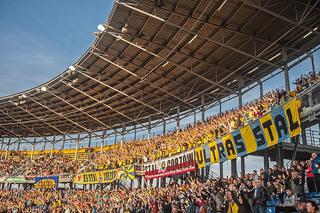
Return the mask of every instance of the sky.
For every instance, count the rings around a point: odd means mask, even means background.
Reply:
[[[0,97],[8,95],[31,88],[48,81],[62,72],[79,59],[92,43],[94,40],[93,32],[97,31],[97,25],[106,21],[113,6],[114,0],[50,0],[0,0],[0,7]],[[278,88],[284,88],[284,82],[282,74],[264,83],[265,92]],[[290,76],[291,82],[301,74],[310,71],[310,62],[303,63],[290,71]],[[256,158],[248,157],[247,172],[262,167],[262,158]],[[243,96],[244,100],[243,103],[259,97],[259,87],[256,87]],[[234,99],[223,105],[223,110],[237,107],[237,99]],[[316,69],[320,71],[320,50],[315,55]],[[230,162],[226,162],[225,173],[228,175],[230,170]],[[182,120],[181,125],[185,125],[190,122],[194,122],[192,117],[184,122]],[[208,116],[219,112],[216,108],[207,113]],[[218,166],[214,164],[214,170],[218,173]],[[166,127],[175,128],[174,122],[171,126]],[[200,113],[196,118],[200,120]]]
[[[97,31],[97,25],[106,21],[113,6],[114,0],[56,0],[52,1],[48,0],[13,0],[0,0],[0,56],[0,96],[8,95],[34,87],[47,81],[61,73],[81,57],[83,53],[87,50],[94,40],[93,32]]]

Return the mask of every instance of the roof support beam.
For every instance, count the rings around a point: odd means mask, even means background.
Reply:
[[[38,117],[29,111],[30,110],[25,109],[18,105],[15,106],[22,110],[26,112],[37,119],[38,120],[44,123],[60,133],[62,135],[66,134],[65,133],[56,127],[51,124],[47,122],[43,119]],[[9,102],[13,104],[14,106],[14,103],[10,100]],[[73,139],[72,137],[69,138]]]
[[[138,90],[141,94],[141,95],[145,93],[158,99],[166,100],[172,103],[176,104],[177,103],[172,100],[167,100],[164,96],[160,95],[153,94],[153,91],[159,88],[160,91],[164,90],[163,89],[148,82],[148,83],[151,87],[155,88],[154,90],[147,92],[149,91],[145,91],[142,89],[131,85],[137,85],[138,83],[142,83],[143,80],[141,78],[137,77],[139,81],[133,81],[129,83],[125,83],[121,81],[126,80],[127,80],[127,76],[124,76],[123,79],[115,80],[117,79],[112,78],[112,76],[106,76],[100,75],[107,78],[106,79],[114,82],[122,86],[123,85],[128,88],[123,88],[123,90],[125,90],[129,88],[132,89]],[[120,70],[127,70],[125,67],[115,63],[110,60],[106,58],[104,54],[100,54],[98,53],[92,52],[92,54],[102,59],[103,60],[108,62],[115,66]],[[103,72],[108,69],[108,68],[109,65],[102,69],[102,73]],[[99,73],[97,73],[98,77],[98,79],[101,79]],[[85,69],[80,66],[78,66],[82,69]],[[109,97],[112,98],[112,97],[113,96]]]
[[[168,78],[155,72],[152,74],[156,75],[162,79],[164,79],[179,85],[180,88],[183,88],[187,90],[192,90],[188,86],[181,83],[173,79]],[[147,22],[152,18],[148,17],[147,16],[147,21],[143,24],[140,30],[138,30],[138,31],[134,37],[137,35],[139,35],[144,32],[143,31],[145,27]],[[116,56],[113,55],[113,57],[119,58],[118,59],[123,57],[123,53],[127,51],[130,46],[129,44],[125,49],[120,55]],[[162,26],[155,35],[152,36],[151,41],[152,42],[154,41],[158,34],[165,25],[164,23]],[[124,61],[140,68],[142,67],[138,65],[133,62],[133,59],[129,60],[122,60]],[[121,33],[121,30],[116,29],[111,26],[109,21],[106,27],[114,30]],[[140,53],[138,50],[135,55],[135,56],[131,57],[133,58],[137,61],[137,57]],[[177,1],[176,1],[174,5],[175,9],[179,4],[181,0]],[[111,55],[109,51],[108,50],[110,49],[110,45],[106,50],[102,51],[108,53],[108,55]],[[158,45],[160,48],[157,49],[160,51],[154,51],[155,53],[157,52],[159,53],[163,48],[161,49],[162,46]],[[142,62],[143,66],[150,62],[150,61],[151,60]],[[135,11],[131,10],[129,17],[133,14],[133,12]],[[202,0],[198,0],[198,3],[196,4],[200,4],[199,2],[203,1]],[[156,10],[154,8],[151,13],[152,13]],[[115,4],[115,6],[116,8],[118,4]],[[153,82],[160,80],[158,79]],[[194,9],[192,13],[196,10]],[[200,91],[195,90],[195,91],[199,92]],[[169,16],[169,17],[170,18],[172,15]],[[103,36],[100,37],[100,38],[101,39]],[[129,32],[125,33],[128,34],[128,33]],[[188,20],[185,22],[186,23]]]
[[[163,49],[170,50],[168,51],[172,51],[176,54],[179,54],[183,56],[188,57],[202,63],[225,72],[229,73],[229,74],[234,72],[217,64],[215,64],[209,61],[205,60],[199,58],[194,56],[190,56],[180,51],[176,51],[171,48],[168,47],[161,44],[150,41],[141,37],[137,37],[137,35],[135,35],[127,33],[126,35],[128,35],[134,38],[137,38],[145,42],[148,42],[149,44],[153,44],[158,46]],[[240,75],[243,77],[252,80],[256,80],[248,77],[249,76],[244,76]],[[118,30],[110,26],[108,26],[108,28],[113,29],[118,31]],[[127,62],[136,66],[138,66],[130,62]],[[209,70],[207,71],[211,71],[213,70]],[[139,67],[142,69],[144,68]],[[110,55],[109,52],[108,55]],[[95,49],[97,49],[96,47]],[[115,57],[114,55],[113,57]],[[194,66],[193,68],[195,68]],[[190,87],[189,89],[191,89]]]
[[[176,84],[180,87],[186,90],[192,90],[192,88],[187,85],[181,83],[175,80],[159,74],[155,72],[153,72],[153,75],[155,75],[160,78]],[[137,35],[135,35],[127,33],[126,35],[128,35],[133,38],[135,39],[137,38],[145,42],[147,42],[150,44],[154,44],[158,46],[163,50],[166,48],[170,51],[173,50],[168,47],[145,39],[140,37],[137,37]],[[123,62],[128,63],[137,67],[140,69],[144,69],[147,74],[149,71],[149,70],[143,68],[142,66],[138,65],[131,60],[124,60],[122,59]],[[118,59],[120,62],[121,58],[118,57],[120,56],[115,56],[111,54],[108,51],[107,55],[109,55],[113,57]],[[116,31],[121,31],[110,26],[106,26],[109,28]],[[201,60],[191,56],[187,56],[190,58],[200,61]],[[176,52],[174,53],[178,53],[184,56],[186,56],[186,54],[180,52]],[[201,92],[197,90],[196,90],[194,91]],[[136,60],[137,60],[137,58],[133,58]],[[202,61],[205,63],[206,63],[206,61]],[[102,51],[105,52],[106,54],[106,51]],[[130,45],[131,44],[127,45],[130,46]],[[145,63],[144,61],[143,65]],[[103,50],[98,50],[101,51]],[[139,54],[138,52],[137,55]],[[153,40],[152,38],[151,40]]]
[[[223,78],[224,79],[222,79],[218,82],[221,83],[233,75],[238,71],[242,69],[243,67],[247,65],[254,60],[252,59],[246,62],[246,63],[239,67],[233,72],[235,73],[231,73]],[[294,30],[295,26],[294,26],[288,30],[288,31],[284,33],[277,39],[273,42],[278,42],[280,40],[288,34],[293,30]],[[260,56],[262,55],[274,45],[272,44],[271,44],[267,47],[256,56]],[[210,87],[209,87],[204,91],[207,91],[213,88],[211,85]]]
[[[218,84],[218,83],[211,80],[203,76],[188,69],[176,63],[171,60],[164,60],[164,58],[160,56],[137,45],[125,39],[121,36],[116,35],[112,32],[108,32],[110,31],[106,32],[108,33],[116,38],[125,42],[133,46],[158,58],[164,61],[162,62],[166,62],[162,64],[163,67],[166,63],[170,63],[177,67],[178,67],[191,74],[196,76],[201,79],[215,86],[218,86],[232,92],[236,92],[231,89],[222,85]],[[147,74],[146,77],[150,74]]]
[[[0,124],[0,127],[4,129],[6,130],[4,131],[6,131],[13,134],[14,136],[29,143],[32,143],[24,138],[22,137],[24,136],[20,136],[18,135],[13,131]]]
[[[50,111],[62,118],[79,127],[85,131],[88,132],[92,132],[92,131],[72,120],[66,117],[61,113],[59,113],[45,105],[34,99],[29,97],[29,99],[36,103],[44,108],[45,108]],[[97,136],[99,137],[98,134]]]
[[[62,82],[62,83],[68,86],[78,92],[82,94],[95,101],[96,103],[89,106],[84,107],[83,109],[88,109],[86,108],[92,107],[98,104],[101,104],[109,109],[114,112],[129,120],[129,121],[134,123],[139,124],[142,126],[144,126],[135,119],[128,116],[124,114],[118,110],[115,109],[109,105],[105,103],[105,102],[110,99],[99,100],[85,92],[63,81]],[[116,117],[121,123],[126,123],[126,121],[120,120],[120,119]],[[112,126],[113,129],[116,126]],[[112,134],[114,133],[109,133]]]
[[[173,48],[169,53],[164,56],[162,60],[165,61],[166,61],[173,55],[171,54],[175,54],[175,50],[179,48],[179,46],[185,42],[186,38],[190,35],[188,34],[187,34],[183,36],[179,41]],[[191,26],[191,31],[195,30],[196,27],[199,22],[199,21],[210,6],[212,2],[212,0],[208,1],[210,2],[206,2],[206,7],[202,9],[202,11],[200,15]],[[143,78],[145,78],[151,73],[158,69],[162,64],[162,62],[160,62],[149,71]],[[187,26],[189,19],[188,17],[182,26],[177,32],[173,38],[179,34],[185,27],[186,24]],[[202,0],[197,4],[197,6],[192,9],[192,14],[199,8],[202,2]],[[169,17],[165,23],[164,21],[162,27],[164,27],[167,21],[170,19]],[[196,35],[192,38],[195,39],[197,35]],[[156,33],[158,34],[161,30]],[[171,14],[170,14],[170,17],[173,15]]]
[[[146,79],[144,79],[141,77],[137,75],[133,75],[137,78],[141,81],[142,81],[155,88],[169,95],[182,102],[190,107],[194,108],[194,105],[190,104],[190,103],[167,91],[153,84]],[[126,72],[128,72],[128,70],[126,68],[115,63],[98,53],[92,51],[92,55],[93,54],[104,60],[120,69]],[[140,66],[139,68],[145,70],[143,71],[148,71]],[[99,49],[95,48],[94,49],[101,51]]]
[[[302,19],[298,22],[296,22],[288,18],[274,12],[270,10],[256,4],[251,1],[245,0],[238,0],[245,4],[262,11],[268,14],[278,18],[284,21],[308,32],[313,31],[313,33],[317,35],[318,36],[320,36],[320,32],[316,31],[314,31],[309,27],[308,27],[301,25],[301,24],[304,19]]]
[[[264,54],[278,42],[283,38],[289,34],[294,28],[295,27],[291,27],[287,32],[280,34],[282,35],[278,38],[272,43],[265,48],[257,55],[259,57],[263,55]],[[235,73],[239,71],[244,67],[250,63],[253,62],[253,59],[251,59],[244,64],[239,67],[234,71]],[[265,29],[275,18],[276,20],[276,17],[274,17],[265,24],[257,33],[259,33]],[[290,5],[291,4],[287,4],[279,13],[281,13],[287,9]],[[226,76],[222,81],[227,79],[228,77],[232,75],[231,73],[230,75]],[[260,11],[257,11],[255,15],[256,17]],[[252,69],[255,67],[260,66],[258,65],[254,65]],[[248,22],[247,24],[244,26],[247,26]],[[281,51],[280,49],[279,52]],[[250,79],[253,80],[255,79]],[[301,51],[300,49],[299,51]]]
[[[47,90],[48,93],[65,103],[72,107],[78,111],[84,114],[89,117],[93,120],[107,128],[113,130],[113,132],[118,132],[110,126],[106,124],[98,119],[89,114],[82,109],[80,109],[74,105],[62,98],[57,95],[53,92],[49,90]]]
[[[0,112],[13,120],[19,125],[23,127],[23,128],[36,135],[39,137],[43,137],[43,138],[47,139],[47,138],[43,136],[39,133],[30,128],[26,125],[22,123],[8,113],[7,113],[4,111],[0,109]]]
[[[99,100],[88,94],[71,85],[72,84],[65,83],[67,82],[62,81],[62,83],[68,86],[78,92],[88,97],[93,100],[98,104],[102,104],[103,105],[112,111],[115,112],[125,118],[131,121],[132,122],[137,123],[143,126],[143,125],[138,122],[134,119],[124,114],[117,110],[105,103],[107,100],[108,99],[103,100]],[[121,123],[125,123],[125,121],[121,120],[118,118],[117,118]],[[95,105],[93,105],[88,106],[91,107]]]
[[[260,37],[256,35],[247,33],[243,31],[240,29],[233,29],[224,25],[221,25],[204,20],[199,19],[199,20],[191,16],[187,16],[184,14],[177,12],[173,10],[168,10],[164,8],[160,7],[155,7],[154,5],[150,4],[140,1],[133,1],[140,5],[146,6],[150,8],[154,8],[158,11],[166,12],[167,13],[176,15],[182,17],[186,17],[191,20],[193,21],[197,21],[199,22],[215,28],[217,28],[231,32],[237,34],[248,37],[249,38],[260,41],[271,45],[272,41],[265,38]],[[297,49],[292,47],[288,47],[288,49],[295,51],[300,51]],[[277,43],[275,43],[275,46],[281,47],[281,44]],[[280,3],[283,4],[283,3],[284,2]]]
[[[91,79],[91,80],[95,81],[100,84],[105,86],[110,89],[115,91],[123,95],[124,96],[128,97],[128,98],[133,100],[143,105],[147,106],[147,107],[156,111],[161,114],[165,115],[169,117],[171,117],[171,116],[163,112],[152,106],[129,95],[124,92],[121,91],[101,81],[94,78],[87,74],[82,71],[81,72],[78,68],[76,71],[84,76],[86,76],[86,77]]]
[[[185,28],[183,28],[180,26],[176,24],[154,15],[144,11],[132,6],[122,2],[118,2],[117,0],[117,3],[131,9],[136,11],[147,16],[149,16],[161,22],[164,22],[169,25],[175,27],[191,34],[198,37],[212,42],[223,47],[231,50],[238,53],[253,59],[261,62],[268,65],[272,66],[276,68],[280,68],[281,67],[277,65],[266,60],[250,54],[248,53],[228,45],[222,42],[220,42],[206,36],[198,34],[197,33]]]

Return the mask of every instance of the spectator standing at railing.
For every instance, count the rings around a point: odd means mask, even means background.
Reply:
[[[315,177],[315,181],[316,191],[319,192],[320,192],[320,166],[319,168],[320,162],[320,156],[316,153],[312,153],[311,156],[311,165],[313,173]]]
[[[271,198],[274,198],[274,196],[276,193],[276,189],[273,183],[274,182],[268,181],[267,184],[267,189],[266,187],[267,192],[268,200],[274,200]]]
[[[298,175],[301,177],[301,181],[303,192],[304,195],[304,191],[305,179],[306,179],[304,167],[300,162],[297,166]]]
[[[308,160],[307,163],[306,167],[307,167],[305,171],[307,183],[308,191],[310,193],[312,193],[316,191],[315,184],[315,174],[314,176],[311,164],[311,160]]]
[[[254,213],[264,213],[266,209],[267,199],[267,194],[266,190],[262,185],[261,181],[259,180],[257,180],[254,182],[255,186],[253,193],[253,209]]]
[[[292,171],[291,174],[291,178],[289,182],[289,186],[293,193],[298,196],[303,196],[304,192],[303,194],[303,189],[302,178],[298,173],[297,171]]]
[[[264,179],[263,180],[263,183],[264,187],[267,187],[267,183],[269,179],[269,175],[267,171],[265,171],[262,167],[260,170],[260,178]]]

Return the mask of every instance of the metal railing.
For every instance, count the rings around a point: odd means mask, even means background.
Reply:
[[[308,129],[306,129],[305,132],[305,138],[308,145],[317,146],[315,147],[320,147],[320,132],[316,130]]]
[[[210,169],[209,174],[208,178],[209,177],[211,179],[220,178],[220,175],[219,175],[213,171],[211,170],[213,169]]]

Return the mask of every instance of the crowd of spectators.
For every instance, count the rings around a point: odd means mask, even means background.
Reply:
[[[237,178],[209,178],[205,181],[187,176],[178,184],[179,181],[174,181],[165,187],[151,187],[127,189],[118,188],[113,190],[107,189],[86,190],[74,189],[40,190],[6,190],[0,191],[0,212],[21,212],[64,212],[139,212],[143,213],[150,212],[154,213],[185,212],[194,212],[207,213],[211,212],[256,213],[265,212],[267,207],[271,202],[275,207],[276,212],[318,212],[319,208],[313,200],[307,200],[305,197],[306,192],[310,193],[319,192],[319,180],[314,176],[319,175],[320,156],[313,152],[310,161],[293,161],[290,169],[280,168],[275,165],[267,171],[260,169],[259,173],[255,171]],[[313,179],[308,181],[308,176],[311,166]]]
[[[51,156],[48,154],[39,155],[32,159],[30,159],[30,156],[15,154],[13,158],[4,159],[0,161],[0,176],[21,176],[19,175],[27,176],[31,176],[40,175],[44,176],[48,175],[70,173],[75,174],[77,171],[78,166],[79,168],[80,162],[78,161],[72,161],[65,157],[64,153],[58,153]]]
[[[47,154],[41,154],[35,155],[31,160],[29,155],[22,155],[17,152],[10,153],[8,158],[1,157],[0,164],[0,177],[14,175],[44,175],[48,174],[75,173],[118,167],[125,164],[129,164],[135,162],[150,161],[181,152],[198,146],[202,141],[198,139],[206,135],[211,134],[214,138],[218,138],[225,134],[245,125],[255,119],[268,112],[278,105],[283,103],[287,100],[288,96],[284,90],[275,90],[266,94],[260,99],[253,100],[239,109],[232,110],[216,115],[208,117],[205,122],[199,122],[193,125],[188,125],[185,130],[178,130],[165,135],[154,137],[148,140],[138,140],[131,142],[123,143],[113,146],[114,148],[108,150],[102,153],[89,151],[86,158],[75,160],[69,156],[65,156],[62,152],[51,155]],[[296,80],[296,92],[300,92],[311,85],[320,81],[320,73],[312,73],[307,75],[303,75]]]
[[[205,182],[190,178],[182,184],[172,183],[168,187],[135,189],[127,191],[119,189],[113,190],[49,190],[45,191],[39,190],[6,190],[0,191],[0,210],[16,211],[21,208],[25,212],[43,211],[48,212],[70,212],[76,210],[83,212],[100,212],[107,209],[111,212],[221,212],[264,212],[268,201],[276,204],[276,211],[283,211],[290,212],[295,209],[299,212],[315,212],[319,209],[314,202],[305,200],[306,187],[309,193],[320,192],[320,176],[319,171],[320,157],[313,153],[313,157],[305,162],[292,162],[292,167],[288,169],[275,167],[267,171],[261,170],[259,174],[255,171],[238,178],[209,179]],[[76,160],[72,159],[61,152],[52,155],[48,154],[37,154],[31,159],[29,155],[21,155],[17,153],[10,153],[8,157],[1,157],[0,164],[0,177],[7,176],[26,176],[47,175],[67,173],[75,174],[81,172],[99,170],[117,167],[135,162],[150,161],[181,152],[195,147],[203,143],[198,139],[208,134],[218,138],[246,124],[268,112],[278,105],[284,103],[289,97],[284,90],[276,90],[266,94],[262,98],[250,102],[239,109],[225,112],[221,114],[209,117],[205,122],[199,122],[194,125],[189,125],[184,131],[178,130],[165,135],[155,137],[148,140],[138,140],[133,142],[121,143],[102,153],[89,151],[86,157]],[[300,92],[316,82],[320,82],[320,74],[313,74],[302,76],[297,82],[296,92]],[[299,211],[302,207],[307,209]]]
[[[314,72],[310,72],[307,74],[301,75],[294,83],[296,86],[296,92],[298,92],[298,93],[308,88],[312,85],[319,82],[320,80],[320,72],[318,73]]]
[[[85,159],[79,159],[75,161],[64,156],[62,152],[51,156],[48,154],[39,154],[30,159],[29,155],[19,155],[19,153],[13,153],[6,159],[0,161],[0,174],[11,175],[58,174],[68,172],[72,173],[119,167],[122,165],[140,161],[152,161],[159,158],[175,154],[198,146],[203,141],[198,139],[206,135],[211,134],[214,138],[218,138],[225,134],[230,132],[242,126],[268,112],[278,105],[286,101],[286,93],[280,90],[276,90],[266,94],[264,97],[250,102],[237,110],[230,110],[219,115],[211,116],[204,122],[200,122],[194,125],[189,125],[185,130],[175,131],[169,134],[155,137],[148,140],[138,140],[133,142],[123,143],[102,153],[98,152],[90,152]]]

